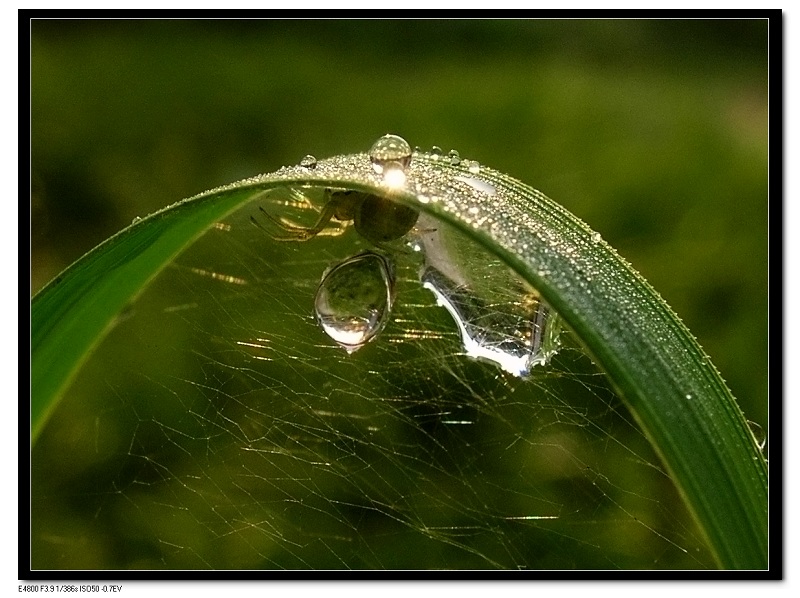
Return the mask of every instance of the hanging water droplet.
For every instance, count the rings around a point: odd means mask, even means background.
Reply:
[[[451,149],[448,155],[449,156],[449,160],[451,165],[456,165],[460,164],[461,160],[460,155],[458,151],[454,149]]]
[[[350,353],[354,352],[376,337],[386,324],[390,313],[394,291],[393,268],[386,258],[373,252],[366,252],[351,257],[327,270],[320,283],[315,299],[315,310],[318,322],[329,337]]]
[[[393,168],[403,170],[410,164],[412,152],[411,148],[406,140],[396,135],[387,134],[377,140],[369,150],[369,156],[373,166],[374,171],[378,174],[384,174],[385,170]]]
[[[523,314],[499,308],[495,305],[485,302],[465,285],[458,285],[436,268],[429,266],[422,271],[421,278],[422,285],[432,292],[440,305],[450,313],[459,330],[463,347],[466,355],[475,359],[492,362],[507,372],[519,377],[527,377],[533,366],[546,364],[559,348],[558,338],[560,330],[556,315],[538,297],[518,302],[525,307]]]
[[[309,154],[303,157],[300,162],[300,166],[305,168],[314,169],[317,164],[317,160],[314,156]]]
[[[766,444],[766,433],[762,427],[755,422],[748,420],[747,423],[759,449],[759,450],[763,451]]]

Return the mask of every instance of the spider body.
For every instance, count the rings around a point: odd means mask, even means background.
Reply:
[[[389,199],[372,194],[353,190],[341,190],[325,189],[325,204],[316,223],[310,228],[288,225],[278,220],[260,207],[261,212],[282,230],[285,235],[279,236],[270,235],[277,240],[294,241],[306,241],[316,236],[327,226],[331,219],[343,222],[353,222],[356,231],[367,240],[376,245],[396,240],[407,234],[416,224],[419,213],[414,209]],[[251,217],[252,221],[259,226],[255,219]]]

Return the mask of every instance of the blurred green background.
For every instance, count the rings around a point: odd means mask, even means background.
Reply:
[[[320,157],[366,151],[377,137],[390,131],[427,150],[434,144],[515,176],[557,200],[595,229],[645,276],[679,314],[723,373],[748,418],[767,428],[767,24],[763,21],[516,20],[406,21],[51,21],[32,22],[32,293],[84,253],[139,217],[204,190],[297,162],[308,152]],[[83,373],[92,393],[79,390],[39,443],[34,483],[38,566],[114,566],[128,550],[147,554],[150,544],[130,541],[137,517],[161,530],[160,542],[184,535],[215,529],[205,502],[164,523],[153,515],[208,499],[218,514],[213,489],[168,500],[170,491],[188,492],[182,468],[157,485],[157,470],[132,471],[140,454],[171,467],[172,443],[160,441],[165,429],[149,421],[151,407],[164,427],[186,414],[184,402],[215,405],[211,420],[230,413],[215,404],[213,392],[198,396],[155,385],[141,364],[149,359],[174,365],[177,353],[211,354],[201,345],[230,333],[228,317],[239,312],[231,297],[253,303],[254,295],[219,298],[224,310],[187,336],[156,319],[119,358],[107,352]],[[568,494],[589,496],[587,513],[600,502],[595,493],[634,488],[637,499],[675,527],[682,519],[666,509],[680,500],[658,477],[653,487],[639,488],[641,470],[654,470],[637,436],[622,428],[623,445],[643,461],[632,464],[626,451],[603,456],[619,468],[603,471],[613,487],[596,486],[589,475],[569,479]],[[227,434],[205,467],[206,427],[185,443],[193,465],[233,502],[237,493],[223,485],[239,463],[241,447]],[[605,533],[626,537],[612,541],[634,555],[658,545],[635,524],[638,506],[613,526],[588,525],[587,539]],[[610,399],[598,390],[585,406],[571,404],[553,417],[585,408],[587,422],[620,427]],[[192,300],[191,286],[155,282],[153,314]],[[559,469],[557,450],[546,465],[526,455],[504,463],[516,480],[518,461],[527,464],[524,474],[545,487],[548,467]],[[527,403],[514,422],[548,431],[547,410]],[[467,439],[492,472],[502,463],[490,442]],[[289,421],[304,414],[277,401],[269,408]],[[220,389],[259,405],[249,387],[234,392],[223,383]],[[106,430],[117,419],[128,419],[135,432]],[[197,250],[214,265],[214,237]],[[274,455],[253,461],[255,469],[283,463]],[[561,439],[547,442],[574,456],[581,452]],[[592,452],[607,452],[603,436],[586,444]],[[553,568],[571,565],[566,547],[561,549]],[[134,556],[130,562],[163,567],[165,562]],[[679,542],[687,551],[696,544],[690,530]],[[634,562],[612,555],[595,566]],[[430,495],[449,491],[432,477]],[[256,501],[253,516],[263,517],[267,502]],[[132,391],[117,380],[143,378]],[[590,425],[566,430],[592,436]],[[513,392],[497,402],[514,405]],[[131,514],[114,509],[130,502]],[[212,553],[228,554],[214,543]],[[385,534],[389,544],[401,536]],[[109,459],[108,470],[95,465]],[[660,566],[677,562],[666,556]]]
[[[727,380],[747,417],[767,429],[767,116],[767,25],[765,21],[596,20],[322,21],[51,21],[32,22],[32,293],[84,253],[140,216],[207,189],[297,162],[308,152],[319,157],[365,151],[381,135],[390,131],[425,149],[437,145],[512,175],[544,192],[586,221],[642,273],[685,321]],[[72,464],[63,448],[85,433],[80,422],[113,420],[87,402],[42,438],[36,449],[63,458],[40,467],[39,527],[49,533],[57,520],[78,526],[49,505],[79,511],[92,501],[86,488],[100,485],[96,470]],[[83,378],[96,379],[98,405],[114,404],[117,370],[99,359]],[[602,426],[611,403],[599,402],[586,417]],[[149,433],[147,415],[133,417],[137,441]],[[115,458],[138,454],[138,447],[122,445],[109,452]],[[166,306],[177,304],[169,295],[185,288],[156,287]],[[214,342],[213,321],[197,332],[201,341]],[[164,389],[140,393],[163,408]],[[628,533],[632,554],[640,549],[637,535],[610,527],[608,533]],[[85,484],[79,492],[66,482],[71,468]],[[170,330],[158,329],[165,353],[171,354]],[[139,365],[125,361],[119,375],[136,373]],[[622,488],[624,473],[604,472]],[[86,529],[76,527],[72,538],[84,542]],[[666,489],[661,497],[665,506],[677,501]],[[97,451],[97,439],[85,442],[87,454]],[[174,404],[180,414],[188,393]],[[156,353],[151,346],[130,350]],[[621,455],[620,470],[631,466]],[[150,479],[137,473],[136,484]],[[211,238],[203,251],[215,250]]]
[[[207,189],[298,161],[307,152],[321,157],[366,150],[381,133],[393,132],[426,149],[436,144],[513,175],[562,203],[600,233],[647,278],[684,320],[726,378],[748,417],[767,428],[767,21],[748,20],[311,20],[40,21],[31,22],[32,293],[81,255],[140,216]]]

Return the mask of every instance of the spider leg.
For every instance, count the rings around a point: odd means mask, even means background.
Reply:
[[[277,227],[285,233],[284,235],[276,235],[269,231],[252,216],[250,218],[255,225],[270,236],[273,240],[282,241],[305,241],[312,238],[318,234],[323,230],[335,213],[336,207],[335,202],[328,202],[323,209],[317,221],[313,227],[308,228],[287,224],[268,213],[263,207],[259,207],[260,212]]]

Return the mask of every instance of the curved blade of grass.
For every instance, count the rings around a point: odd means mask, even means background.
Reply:
[[[743,415],[722,378],[702,348],[657,292],[589,227],[558,204],[523,183],[490,169],[480,169],[478,180],[490,183],[496,192],[479,196],[452,192],[453,179],[466,182],[473,176],[466,168],[442,178],[442,171],[458,171],[432,163],[435,174],[419,177],[428,194],[442,198],[430,209],[489,247],[532,284],[563,317],[606,372],[661,457],[705,533],[723,568],[762,569],[768,567],[768,480],[766,463]]]
[[[121,311],[164,266],[209,226],[263,190],[280,185],[343,186],[396,197],[453,224],[498,255],[542,293],[576,333],[610,377],[670,471],[724,568],[767,568],[767,467],[743,416],[722,379],[695,340],[661,298],[622,258],[575,216],[530,187],[491,169],[448,165],[434,156],[416,155],[403,190],[388,190],[373,170],[365,154],[321,160],[315,169],[293,167],[205,193],[160,211],[116,235],[79,260],[36,295],[32,302],[32,370],[31,429],[34,442],[76,371],[110,328]]]
[[[174,256],[213,223],[247,199],[253,192],[234,189],[208,193],[170,206],[123,230],[85,255],[49,283],[33,297],[31,307],[31,425],[32,443],[36,439],[72,378],[93,349],[110,329],[119,313]]]

